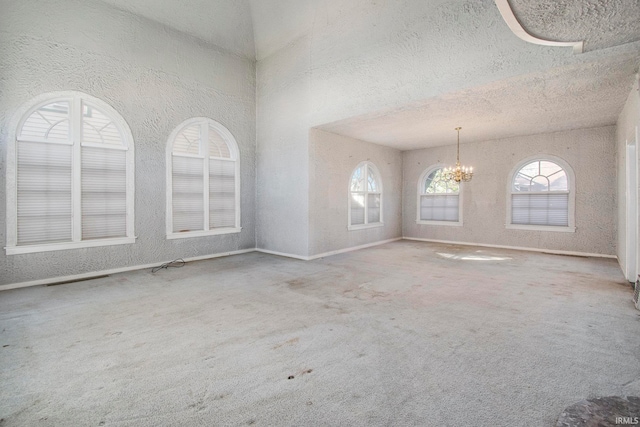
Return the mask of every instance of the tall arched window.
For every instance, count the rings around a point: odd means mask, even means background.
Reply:
[[[559,231],[575,231],[574,211],[575,201],[575,184],[572,170],[568,164],[558,157],[547,156],[527,159],[519,163],[512,171],[509,182],[509,195],[507,228],[533,229]]]
[[[239,150],[234,137],[226,128],[216,121],[206,118],[193,118],[179,125],[170,136],[167,146],[167,238],[193,237],[240,232],[240,207]]]
[[[126,123],[115,110],[100,100],[78,91],[42,95],[20,110],[15,135],[10,135],[7,166],[7,255],[86,247],[134,243],[134,160],[133,139]]]
[[[358,165],[352,174],[349,186],[349,224],[348,228],[351,230],[379,226],[383,225],[382,210],[382,183],[377,168],[371,162],[363,162]]]
[[[439,166],[432,166],[423,172],[418,182],[417,224],[445,225],[462,225],[460,184],[453,181],[444,180],[442,174],[444,169]]]

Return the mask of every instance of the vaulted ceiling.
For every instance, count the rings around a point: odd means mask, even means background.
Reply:
[[[640,2],[636,0],[508,0],[511,11],[525,32],[540,39],[571,42],[584,41],[585,59],[566,66],[550,68],[505,79],[487,79],[487,84],[462,90],[450,90],[439,96],[351,117],[344,117],[316,126],[325,130],[401,149],[411,149],[455,142],[453,128],[459,124],[465,127],[464,142],[593,126],[614,124],[628,94],[640,61]],[[375,44],[378,39],[397,36],[384,33],[384,23],[390,16],[411,15],[414,4],[408,0],[393,0],[191,0],[101,0],[116,7],[158,22],[251,60],[261,61],[306,35],[312,34],[322,20],[327,22],[347,19],[354,31],[344,33],[343,43]],[[486,51],[494,48],[498,56],[501,39],[517,36],[501,29]],[[448,0],[422,0],[435,10]],[[360,28],[359,16],[367,16],[367,28]],[[476,52],[456,52],[455,55],[473,57]],[[493,0],[472,0],[486,3],[488,7],[496,7]],[[460,0],[460,11],[466,10],[465,0]],[[453,31],[474,31],[471,27]],[[448,43],[443,39],[433,43]]]

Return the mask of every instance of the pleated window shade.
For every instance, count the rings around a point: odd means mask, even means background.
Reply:
[[[127,149],[120,131],[112,119],[98,108],[77,98],[49,103],[36,109],[24,120],[18,134],[16,145],[17,246],[70,242],[109,238],[127,237]]]
[[[171,200],[172,229],[173,233],[184,233],[237,227],[237,184],[236,180],[237,160],[228,140],[218,129],[207,120],[203,119],[194,121],[176,135],[172,149],[172,168],[171,173],[172,181]]]
[[[420,198],[420,220],[441,221],[448,221],[459,222],[459,194],[436,194],[434,195],[422,195]]]
[[[18,161],[17,166],[17,233],[18,245],[25,245],[72,241],[72,145],[19,141],[17,148]]]

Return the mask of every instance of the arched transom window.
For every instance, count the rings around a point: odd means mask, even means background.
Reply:
[[[15,137],[10,140],[7,182],[8,189],[7,254],[13,254],[129,243],[135,242],[133,227],[134,191],[134,162],[133,141],[127,125],[115,110],[102,101],[80,92],[67,92],[60,94],[44,95],[33,101],[21,118]]]
[[[515,169],[510,184],[510,221],[507,223],[515,228],[542,227],[546,229],[557,229],[563,231],[573,231],[573,206],[574,194],[572,187],[571,169],[559,159],[535,159],[526,161]]]
[[[417,223],[422,224],[461,225],[462,221],[460,210],[460,183],[443,179],[443,168],[437,166],[426,169],[421,176],[418,183],[418,214]]]
[[[382,183],[376,167],[371,162],[363,162],[356,167],[351,176],[349,188],[350,193],[349,200],[349,229],[365,228],[382,225]]]
[[[191,237],[240,232],[240,208],[239,153],[237,143],[231,133],[219,123],[207,118],[194,118],[183,123],[174,131],[169,139],[167,155],[167,234],[169,238]]]

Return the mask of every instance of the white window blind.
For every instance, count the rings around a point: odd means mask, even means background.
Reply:
[[[208,119],[192,119],[182,124],[170,139],[172,153],[170,165],[171,187],[168,203],[168,213],[171,224],[168,230],[169,237],[187,237],[191,235],[216,234],[220,232],[239,232],[238,168],[239,170],[237,145],[229,132],[218,123]]]
[[[209,204],[209,225],[211,229],[218,228],[231,227],[235,227],[235,165],[232,161],[216,159],[209,159],[209,178]]]
[[[7,221],[8,229],[16,228],[8,232],[7,253],[12,254],[133,242],[133,161],[130,137],[126,138],[120,129],[127,124],[98,99],[74,92],[65,98],[41,103],[27,114],[16,133],[15,148],[15,187],[9,190],[16,202],[16,217]],[[84,244],[96,240],[104,242]]]
[[[550,194],[512,194],[512,224],[519,224],[542,225],[557,226],[568,226],[568,211],[569,193],[559,194],[548,193]]]
[[[19,141],[17,149],[17,245],[27,245],[68,241],[72,240],[72,145]]]
[[[430,194],[420,196],[420,220],[437,221],[459,221],[459,198],[458,194]]]
[[[202,230],[204,229],[203,178],[204,177],[203,160],[199,158],[173,156],[173,181],[173,232],[184,232]]]
[[[82,172],[82,240],[120,237],[125,237],[127,212],[126,199],[126,151],[92,147],[82,147]]]

